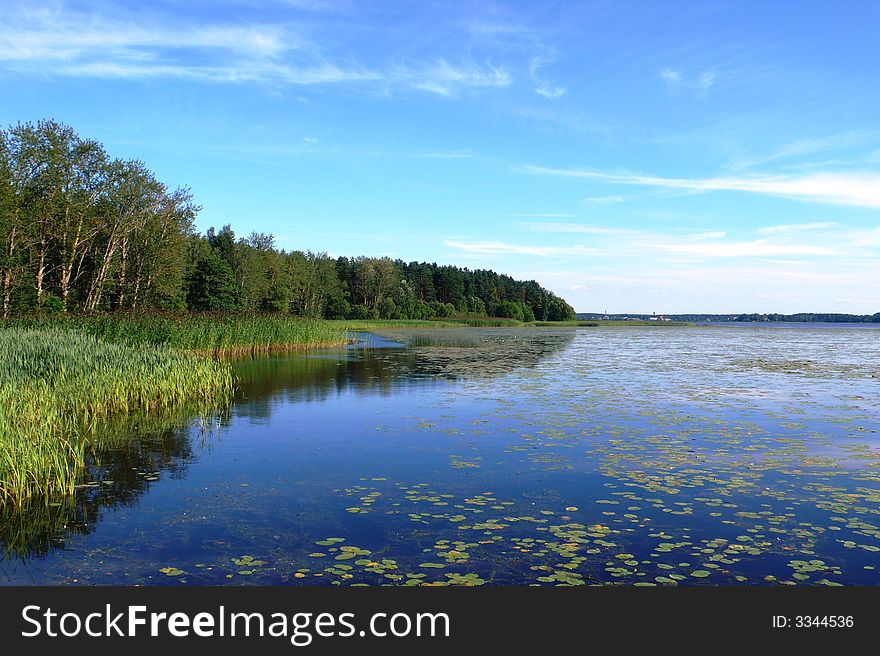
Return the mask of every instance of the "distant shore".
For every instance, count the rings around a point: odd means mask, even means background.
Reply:
[[[870,315],[860,315],[841,313],[809,313],[783,314],[774,313],[768,314],[747,313],[715,314],[616,314],[594,313],[577,313],[576,318],[580,321],[648,321],[700,323],[712,322],[735,323],[880,323],[880,312]]]

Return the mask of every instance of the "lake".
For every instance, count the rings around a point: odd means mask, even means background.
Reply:
[[[127,424],[125,447],[100,453],[75,499],[44,502],[2,512],[0,584],[215,584],[404,585],[441,584],[590,585],[880,584],[880,333],[871,326],[748,326],[413,330],[366,336],[348,348],[236,361],[239,389],[231,409],[211,418]]]

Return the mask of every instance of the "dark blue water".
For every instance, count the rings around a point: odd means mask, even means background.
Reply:
[[[798,327],[792,329],[634,328],[442,331],[433,340],[404,334],[372,339],[353,348],[237,362],[239,393],[229,413],[143,432],[106,453],[75,500],[3,514],[2,583],[165,584],[659,584],[879,584],[880,574],[880,334],[870,328]]]

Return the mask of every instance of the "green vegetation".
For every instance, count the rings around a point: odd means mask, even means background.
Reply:
[[[165,413],[185,403],[215,409],[231,397],[233,382],[230,366],[213,360],[186,354],[165,346],[118,344],[86,333],[61,326],[42,329],[8,326],[0,330],[0,460],[0,501],[17,503],[35,495],[70,494],[84,471],[97,430],[104,419],[136,412]]]
[[[79,137],[70,127],[49,120],[34,124],[21,124],[0,132],[0,291],[3,318],[41,313],[83,313],[156,310],[275,312],[317,319],[443,319],[469,314],[522,321],[575,319],[574,310],[566,302],[534,281],[522,281],[491,271],[372,257],[336,258],[308,251],[278,249],[271,234],[254,233],[238,239],[230,226],[196,235],[193,224],[200,208],[186,187],[171,191],[141,162],[111,159],[100,143]]]
[[[342,344],[350,340],[346,327],[337,323],[279,315],[268,315],[229,313],[207,315],[182,313],[150,314],[112,313],[103,315],[46,317],[10,320],[7,325],[40,329],[49,329],[60,326],[78,330],[110,342],[132,345],[165,345],[184,350],[219,355],[254,354],[285,350],[295,350]]]
[[[384,319],[364,320],[346,320],[332,323],[340,325],[353,332],[368,332],[385,329],[412,328],[423,328],[427,329],[473,327],[519,327],[525,324],[519,320],[494,317],[460,316],[441,319],[420,320],[408,319],[388,320]],[[545,325],[564,325],[559,323],[545,322]]]
[[[197,355],[227,356],[347,343],[351,331],[384,319],[399,325],[514,327],[527,322],[573,320],[573,308],[534,281],[519,281],[496,272],[382,258],[330,258],[325,254],[277,249],[271,235],[256,233],[238,239],[230,226],[197,235],[193,224],[200,209],[187,188],[169,189],[141,162],[112,159],[100,143],[80,137],[72,128],[51,120],[0,129],[0,407],[0,499],[17,501],[57,492],[69,493],[84,471],[102,425],[134,412],[166,414],[192,403],[208,406],[229,399],[233,378],[228,366]]]

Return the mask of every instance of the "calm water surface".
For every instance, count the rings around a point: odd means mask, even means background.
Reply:
[[[433,339],[406,334],[372,337],[351,348],[236,362],[241,390],[228,414],[174,425],[139,424],[125,447],[100,454],[92,475],[73,501],[44,503],[21,512],[2,511],[0,582],[7,584],[514,584],[880,584],[880,331],[867,327],[801,327],[736,327],[479,330],[433,332]]]

